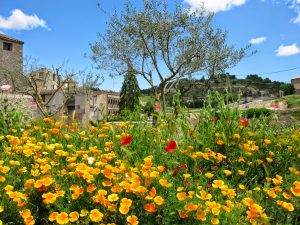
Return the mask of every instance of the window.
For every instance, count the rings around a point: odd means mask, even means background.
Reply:
[[[44,102],[45,102],[46,96],[45,95],[41,95],[41,97],[43,101]],[[48,107],[48,106],[47,105],[47,107]]]
[[[3,42],[3,50],[12,51],[12,43]]]

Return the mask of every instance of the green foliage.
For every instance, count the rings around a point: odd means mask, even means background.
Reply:
[[[143,108],[143,114],[144,112],[147,116],[151,116],[152,113],[154,113],[154,104],[150,102],[147,102],[145,106]]]
[[[288,83],[284,83],[282,84],[281,84],[279,88],[280,88],[280,90],[284,92],[284,95],[291,95],[295,93],[295,89],[293,85],[294,84]]]
[[[132,112],[135,111],[140,104],[139,101],[140,93],[140,89],[138,85],[138,82],[135,75],[131,73],[128,73],[125,77],[123,82],[120,94],[120,101],[119,105],[121,114],[123,112],[121,111],[128,110]]]
[[[248,109],[245,113],[246,117],[249,118],[258,118],[262,116],[268,116],[272,114],[272,111],[270,109],[262,108],[250,108],[252,109]]]
[[[279,86],[284,83],[280,82],[272,81],[269,79],[264,79],[257,75],[248,75],[246,79],[237,79],[235,75],[231,75],[228,73],[205,79],[203,76],[201,79],[181,79],[178,83],[176,89],[183,93],[181,97],[184,105],[189,108],[199,108],[203,107],[203,103],[207,97],[209,92],[213,91],[217,91],[222,94],[227,95],[228,103],[235,102],[239,99],[240,96],[247,97],[258,98],[264,96],[279,95]],[[174,91],[167,93],[166,99],[168,104],[172,106],[172,98]],[[153,93],[151,93],[151,89],[146,89],[141,92],[149,95]]]
[[[284,96],[282,99],[287,101],[289,108],[291,108],[300,107],[300,95],[297,95],[296,94],[292,95]]]
[[[200,72],[204,72],[210,76],[221,73],[227,69],[236,65],[240,60],[246,56],[250,46],[244,48],[238,49],[234,46],[227,44],[227,32],[220,29],[216,29],[212,22],[213,14],[207,14],[204,9],[200,9],[192,13],[181,5],[183,4],[176,0],[174,5],[169,5],[169,1],[165,0],[144,0],[141,7],[134,6],[133,1],[126,1],[124,10],[114,12],[109,18],[107,22],[107,28],[104,32],[99,34],[99,39],[95,44],[91,45],[92,55],[92,60],[97,64],[98,68],[111,71],[111,75],[120,75],[119,71],[126,71],[129,65],[135,73],[141,75],[150,85],[154,95],[160,94],[162,108],[165,112],[165,92],[166,88],[169,83],[185,77],[191,77]]]
[[[241,111],[230,107],[227,103],[227,97],[218,93],[211,93],[193,121],[184,112],[178,116],[169,113],[165,118],[159,115],[156,128],[146,122],[140,117],[138,121],[125,123],[97,123],[82,129],[76,121],[67,122],[49,119],[27,125],[24,131],[8,135],[0,135],[0,147],[6,154],[0,154],[1,165],[0,200],[0,224],[25,224],[30,219],[34,219],[36,224],[94,224],[105,223],[128,224],[129,216],[135,215],[140,224],[152,224],[175,225],[188,224],[193,225],[200,224],[207,225],[217,223],[225,225],[238,224],[300,224],[299,182],[300,132],[299,126],[284,128],[279,124],[271,125],[272,117],[262,117],[245,120]],[[127,115],[132,117],[135,113],[125,111]],[[99,211],[97,217],[92,213],[95,209]],[[80,215],[73,218],[70,213]],[[169,147],[172,141],[177,144]],[[63,212],[66,216],[62,222]]]
[[[16,129],[17,128],[19,129],[24,126],[24,123],[28,120],[29,116],[23,108],[22,100],[20,99],[11,99],[6,96],[6,94],[2,93],[0,95],[0,134],[5,134],[9,132],[12,128]]]
[[[143,117],[141,113],[141,108],[139,107],[137,108],[133,111],[131,111],[127,109],[122,110],[120,114],[121,115],[118,115],[115,119],[115,121],[138,121],[143,120]]]
[[[284,83],[286,84],[281,84],[280,86],[280,90],[284,91],[284,94],[287,95],[291,95],[295,93],[295,89],[293,85],[294,84],[288,83]]]

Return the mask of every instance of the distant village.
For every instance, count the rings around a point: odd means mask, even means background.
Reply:
[[[9,95],[11,100],[21,102],[24,111],[28,111],[33,118],[38,118],[47,115],[64,115],[73,116],[83,122],[87,122],[91,119],[100,120],[109,115],[118,114],[119,108],[120,94],[116,92],[81,86],[71,77],[62,77],[59,73],[48,68],[40,68],[33,70],[28,74],[24,74],[23,61],[23,48],[24,42],[0,33],[0,85],[8,84],[12,86]],[[300,95],[300,77],[296,77],[291,81],[294,86],[296,93]]]
[[[99,120],[108,115],[117,114],[119,110],[119,102],[120,98],[119,93],[111,91],[83,87],[78,85],[76,81],[71,77],[63,78],[57,73],[48,68],[39,68],[25,75],[23,69],[23,48],[24,42],[0,33],[0,85],[5,85],[7,84],[12,86],[9,95],[12,101],[21,101],[23,109],[29,111],[32,117],[37,118],[43,116],[47,113],[51,115],[65,115],[74,116],[83,122],[91,119]]]

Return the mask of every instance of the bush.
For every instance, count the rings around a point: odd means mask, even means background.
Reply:
[[[152,113],[154,113],[154,104],[150,102],[145,103],[147,104],[142,108],[143,114],[144,112],[147,116],[151,116]]]
[[[250,108],[252,109],[248,109],[246,112],[246,117],[249,118],[258,118],[262,116],[268,116],[272,114],[272,111],[268,109],[264,108]]]
[[[284,95],[291,95],[295,93],[295,90],[293,84],[289,83],[285,83],[280,85],[280,90],[284,92]]]

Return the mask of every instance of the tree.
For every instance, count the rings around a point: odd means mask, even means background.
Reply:
[[[125,75],[120,94],[120,101],[119,105],[121,113],[124,110],[135,111],[136,109],[139,105],[139,99],[141,91],[140,90],[136,76],[131,72],[130,71]]]
[[[293,84],[289,83],[285,83],[281,84],[279,88],[280,88],[280,90],[284,92],[284,95],[290,95],[295,93],[295,90]]]
[[[208,14],[202,9],[192,13],[176,2],[174,10],[170,10],[166,0],[143,0],[143,7],[139,9],[134,6],[130,1],[126,2],[125,9],[119,12],[115,11],[109,18],[107,22],[107,28],[104,33],[98,33],[99,40],[91,45],[92,54],[91,57],[98,68],[111,71],[111,76],[124,75],[129,65],[132,68],[134,73],[141,76],[148,82],[152,89],[155,96],[156,104],[160,102],[165,113],[165,95],[167,91],[168,83],[177,81],[185,77],[192,77],[200,72],[204,72],[208,71],[210,75],[223,71],[228,68],[233,66],[243,58],[246,54],[247,47],[235,50],[234,46],[230,46],[226,44],[227,34],[220,29],[214,29],[212,25],[212,14]]]

